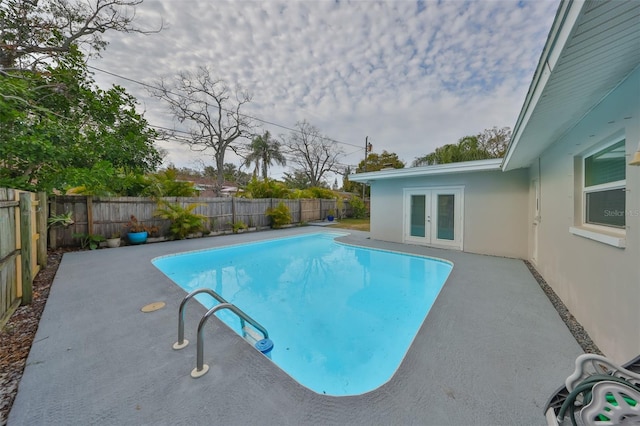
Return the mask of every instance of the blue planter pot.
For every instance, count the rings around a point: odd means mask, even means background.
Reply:
[[[334,220],[334,216],[330,215],[328,215],[327,218],[327,220],[331,222],[332,221]]]
[[[146,242],[148,235],[149,234],[146,231],[142,232],[128,233],[127,236],[131,244],[141,244]]]

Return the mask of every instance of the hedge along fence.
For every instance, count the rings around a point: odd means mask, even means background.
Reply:
[[[33,193],[4,188],[0,188],[0,328],[4,325],[20,303],[29,304],[32,300],[32,287],[33,279],[41,267],[46,266],[47,258],[47,197],[45,193]]]
[[[69,195],[51,197],[50,214],[57,215],[72,212],[74,224],[66,228],[52,228],[50,232],[50,244],[52,248],[78,245],[79,241],[72,236],[76,234],[100,235],[107,238],[115,234],[122,236],[126,234],[125,226],[132,214],[145,225],[159,227],[159,235],[167,235],[170,222],[153,216],[159,206],[156,200],[146,197],[104,197]],[[214,234],[232,231],[234,223],[242,222],[249,227],[264,228],[270,226],[270,219],[265,215],[265,211],[283,202],[290,210],[292,225],[325,219],[329,210],[336,210],[336,199],[248,199],[233,197],[202,198],[198,197],[163,197],[163,201],[179,204],[184,207],[194,203],[198,205],[193,212],[205,216],[207,220],[207,228]],[[345,212],[349,213],[350,209],[347,201],[345,201]]]

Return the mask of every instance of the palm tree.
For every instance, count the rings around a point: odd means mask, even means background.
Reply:
[[[457,144],[449,144],[436,148],[435,151],[422,157],[416,158],[413,163],[413,167],[428,165],[451,163],[457,162],[478,160],[492,158],[492,155],[480,145],[477,136],[465,136],[459,140]]]
[[[262,178],[266,180],[268,172],[268,168],[275,163],[283,166],[286,165],[286,159],[280,150],[281,144],[271,138],[270,134],[267,130],[263,135],[255,137],[250,144],[251,152],[245,159],[244,165],[248,166],[255,162],[254,176],[257,175],[258,169],[262,169]]]

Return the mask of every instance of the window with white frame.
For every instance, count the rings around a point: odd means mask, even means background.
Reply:
[[[583,169],[584,173],[583,187],[584,223],[588,224],[618,228],[625,228],[625,204],[626,172],[625,149],[625,140],[623,139],[584,157]]]

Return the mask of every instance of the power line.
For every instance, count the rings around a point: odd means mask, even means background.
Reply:
[[[173,95],[188,99],[187,95],[180,94],[146,83],[127,77],[90,65],[87,65],[87,67],[95,70],[133,83],[138,84],[151,89],[160,90]],[[286,126],[257,117],[242,113],[237,112],[237,114],[253,120],[257,121],[293,132],[303,134],[303,132],[297,129]],[[340,144],[355,147],[362,148],[358,145],[337,140],[332,138],[324,137],[324,139]],[[222,111],[236,113],[236,111],[229,110],[224,108],[220,108]],[[162,128],[159,126],[152,126],[155,127]],[[164,128],[167,130],[173,130],[171,129]],[[177,131],[174,128],[173,131]]]
[[[283,152],[282,154],[288,162],[296,163],[297,158],[293,153],[287,152]],[[187,143],[190,141],[184,137],[178,136],[173,136],[174,142],[183,143]],[[338,166],[346,168],[349,167],[356,167],[352,164],[347,164],[339,162],[333,163]],[[249,148],[251,144],[245,143],[240,143],[240,145],[245,148]],[[241,159],[243,157],[240,155]],[[154,127],[156,126],[151,126]]]
[[[165,127],[152,124],[149,123],[148,125],[153,128],[158,129],[171,131],[188,135],[191,135],[191,133],[186,131],[176,129],[172,129]],[[175,139],[176,142],[181,143],[189,143],[191,140],[183,136],[175,135],[170,136]],[[339,156],[343,157],[347,157],[356,153],[362,148],[348,153],[344,153]],[[250,143],[245,143],[239,142],[236,144],[246,148],[250,148]],[[345,167],[356,167],[352,164],[336,163],[337,165]],[[295,158],[293,155],[289,159]],[[290,154],[283,153],[285,156]]]
[[[157,125],[149,124],[150,127],[184,134],[191,135],[191,133],[189,132],[176,129],[172,129]],[[178,143],[185,143],[190,144],[191,140],[183,136],[175,135],[170,136]],[[289,161],[295,162],[296,157],[290,153],[282,153],[283,156]],[[348,164],[337,162],[335,164],[338,166],[346,168],[354,168],[358,166],[352,164]],[[237,144],[244,148],[250,148],[250,143],[246,143],[238,142]],[[360,150],[355,151],[339,155],[342,157],[347,157],[359,151]],[[238,155],[242,158],[242,155],[235,153]]]
[[[158,90],[165,90],[156,86],[126,77],[88,64],[87,67],[106,74],[150,88]],[[302,131],[255,117],[247,114],[237,113],[240,115],[268,124],[298,133],[303,134]],[[153,128],[188,135],[192,135],[192,133],[184,130],[175,129],[149,123],[148,125]],[[357,150],[349,153],[343,154],[341,155],[344,157],[351,155],[362,149],[360,146],[340,141],[326,137],[322,137],[325,139],[333,142],[358,148]],[[179,143],[188,143],[190,139],[176,135],[171,136]],[[354,165],[336,162],[335,164],[341,167],[351,167]],[[295,159],[296,157],[290,154],[282,154],[290,161]],[[181,97],[186,98],[186,96],[181,94],[168,91],[166,92]],[[238,143],[247,149],[250,145],[250,143]],[[222,108],[220,109],[226,112],[236,112]]]

